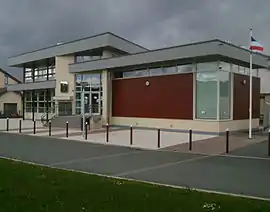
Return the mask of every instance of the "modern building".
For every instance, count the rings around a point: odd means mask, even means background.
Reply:
[[[186,130],[190,128],[197,131],[212,132],[222,132],[228,128],[232,130],[248,129],[249,107],[249,50],[217,39],[160,49],[150,50],[111,33],[105,33],[94,36],[14,56],[9,58],[9,65],[13,67],[21,67],[24,73],[24,79],[22,83],[8,86],[8,91],[23,91],[23,104],[24,118],[37,119],[45,115],[48,120],[53,114],[57,117],[71,115],[75,118],[79,119],[82,109],[81,101],[83,97],[85,103],[84,108],[87,114],[92,117],[93,122],[103,125],[107,123],[118,126],[132,126],[155,128],[163,128],[175,130]],[[252,124],[254,128],[259,127],[260,107],[260,80],[258,73],[260,69],[268,69],[269,61],[268,56],[254,53],[253,60],[253,119]]]
[[[17,117],[21,115],[22,114],[21,99],[21,94],[18,90],[18,92],[12,92],[14,91],[9,92],[8,93],[7,88],[9,84],[11,85],[21,83],[19,79],[16,78],[7,72],[2,69],[0,69],[0,117]]]

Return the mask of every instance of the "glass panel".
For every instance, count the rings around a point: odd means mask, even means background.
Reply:
[[[81,102],[80,101],[76,101],[76,107],[80,107],[79,108],[81,107]]]
[[[99,104],[100,100],[99,93],[92,93],[91,98],[92,111],[91,112],[95,114],[98,113],[99,113]]]
[[[210,62],[208,63],[198,63],[197,66],[197,72],[204,72],[213,71],[217,71],[218,66],[218,62]]]
[[[39,108],[39,113],[44,113],[45,112],[45,108],[43,107],[39,107],[38,110]]]
[[[150,76],[159,76],[163,74],[163,69],[161,68],[151,68],[149,71]]]
[[[33,96],[32,94],[33,101],[37,101],[37,93],[35,92]]]
[[[39,102],[39,107],[45,107],[45,103],[43,102]]]
[[[82,75],[78,74],[76,76],[76,85],[78,83],[79,84],[82,80]]]
[[[232,72],[235,73],[239,73],[239,66],[234,64],[232,64]]]
[[[170,67],[164,67],[163,69],[163,73],[166,74],[176,74],[177,73],[177,69],[176,66],[172,66]]]
[[[231,70],[231,64],[229,63],[224,62],[220,62],[219,66],[219,70],[230,72]]]
[[[27,101],[31,101],[32,99],[32,93],[30,92],[26,92],[25,96],[26,100]]]
[[[217,84],[218,80],[217,78],[217,74],[216,70],[211,72],[199,73],[196,74],[196,118],[201,119],[217,119]]]
[[[76,93],[76,99],[77,101],[81,99],[81,93]]]
[[[189,64],[187,65],[178,65],[177,68],[177,72],[180,73],[188,73],[196,71],[195,70],[195,64]]]
[[[45,93],[46,92],[43,91],[39,92],[39,101],[45,101]]]
[[[139,70],[135,71],[131,71],[125,72],[123,74],[124,77],[137,77],[148,76],[148,70]]]
[[[245,67],[239,66],[239,73],[242,74],[246,74]]]
[[[230,85],[231,79],[231,74],[228,72],[222,71],[221,70],[219,74],[220,84],[220,95],[219,99],[220,109],[219,107],[220,113],[220,119],[222,120],[226,119],[230,119],[230,108],[231,100],[230,102],[231,83]]]
[[[81,114],[81,108],[76,108],[76,114]]]

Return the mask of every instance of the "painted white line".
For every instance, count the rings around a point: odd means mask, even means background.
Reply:
[[[110,179],[124,180],[126,181],[142,183],[153,185],[177,189],[182,189],[200,192],[216,194],[220,195],[224,195],[249,199],[252,199],[266,201],[270,201],[270,198],[266,198],[248,195],[239,194],[223,192],[216,191],[212,190],[189,188],[182,186],[172,185],[147,181],[122,177],[114,176],[89,172],[81,171],[73,169],[62,168],[58,167],[53,167],[49,165],[42,164],[15,159],[6,157],[0,156],[1,159],[4,159],[22,163],[37,166],[49,168],[63,171],[79,173],[89,175],[103,177]]]
[[[122,156],[128,155],[139,154],[144,152],[142,151],[131,151],[133,152],[123,153],[113,154],[105,155],[94,157],[85,158],[72,160],[68,161],[66,161],[50,164],[50,166],[63,165],[75,163],[87,161],[100,160],[110,158]]]
[[[268,158],[264,157],[251,156],[237,155],[232,154],[228,153],[230,154],[225,154],[225,152],[221,153],[216,153],[218,154],[212,153],[214,154],[210,153],[208,154],[206,153],[202,153],[193,151],[191,152],[185,151],[187,152],[183,151],[175,151],[165,150],[159,149],[161,150],[157,150],[155,151],[161,152],[165,152],[178,153],[183,154],[198,155],[211,156],[226,157],[233,158],[246,159],[263,160],[270,160],[270,155]]]
[[[218,156],[232,158],[246,159],[261,160],[265,160],[270,161],[270,157],[268,158],[259,157],[253,156],[255,157],[251,156],[247,156],[235,155],[220,155]]]
[[[183,163],[193,162],[196,161],[205,159],[210,157],[214,157],[210,155],[211,156],[207,155],[209,156],[205,156],[193,158],[179,161],[175,162],[167,163],[160,165],[148,167],[140,169],[128,171],[129,172],[125,172],[117,174],[114,176],[119,176],[119,177],[128,175],[133,174],[135,174],[147,171],[156,169],[163,168],[176,165]]]

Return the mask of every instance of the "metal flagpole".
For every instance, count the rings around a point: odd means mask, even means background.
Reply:
[[[252,62],[253,64],[252,59],[252,49],[250,49],[250,78],[249,82],[250,80],[249,86],[250,84],[249,91],[249,139],[252,139]],[[252,33],[252,28],[250,28],[250,39],[249,39],[251,43]]]

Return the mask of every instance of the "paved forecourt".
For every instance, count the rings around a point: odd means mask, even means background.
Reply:
[[[269,182],[270,174],[270,159],[267,157],[252,157],[239,154],[231,155],[208,155],[165,151],[147,150],[139,150],[132,148],[99,144],[44,137],[39,137],[24,135],[19,136],[15,134],[5,133],[0,133],[0,156],[49,166],[93,173],[153,182],[213,191],[247,195],[263,198],[270,198],[270,186]]]

